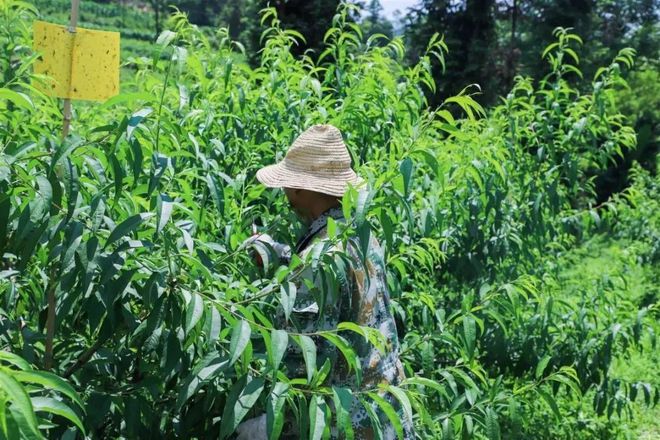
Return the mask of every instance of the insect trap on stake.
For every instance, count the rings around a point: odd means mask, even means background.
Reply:
[[[33,42],[34,50],[41,54],[34,67],[35,73],[44,75],[50,79],[47,83],[34,84],[37,88],[50,96],[64,98],[62,137],[67,137],[71,118],[71,99],[84,100],[103,101],[119,93],[119,82],[120,34],[116,32],[101,31],[77,28],[79,0],[72,0],[70,23],[68,27],[41,21],[35,21],[33,31],[34,38]]]

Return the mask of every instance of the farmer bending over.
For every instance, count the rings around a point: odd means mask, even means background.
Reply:
[[[321,337],[313,337],[317,347],[317,365],[322,365],[327,358],[332,366],[326,384],[350,389],[354,391],[369,389],[375,391],[381,385],[398,385],[405,377],[398,353],[397,331],[390,307],[383,252],[375,238],[370,238],[365,258],[360,258],[354,244],[350,242],[345,250],[340,243],[331,243],[327,229],[328,218],[333,218],[337,223],[344,222],[341,198],[350,185],[355,187],[362,181],[351,168],[351,159],[339,130],[332,125],[315,125],[300,135],[290,147],[283,161],[257,171],[257,179],[267,187],[283,188],[291,207],[308,228],[293,250],[303,261],[315,243],[326,244],[326,252],[343,252],[349,257],[342,260],[348,262],[345,272],[347,276],[339,283],[335,293],[328,293],[318,269],[313,272],[311,267],[305,267],[300,276],[291,280],[297,285],[297,297],[288,323],[280,311],[281,326],[290,331],[304,333],[336,329],[338,323],[348,321],[380,331],[386,341],[384,354],[358,334],[349,331],[344,335],[355,352],[361,365],[362,379],[359,385],[354,371],[350,372],[344,359],[331,344]],[[367,411],[357,399],[353,397],[350,413],[355,439],[375,439],[376,435]],[[242,423],[237,429],[240,439],[258,440],[267,438],[265,414]],[[289,377],[305,376],[305,365],[302,353],[296,344],[289,344],[285,358]],[[378,391],[397,410],[404,429],[404,439],[414,439],[412,421],[403,415],[402,408],[390,392]],[[387,417],[374,401],[370,405],[377,417],[384,439],[396,439],[395,430]],[[274,242],[272,238],[264,234],[253,238],[269,245],[286,264],[292,255],[289,246]],[[300,438],[291,419],[286,424],[281,438]],[[337,427],[332,427],[333,438],[337,436]]]

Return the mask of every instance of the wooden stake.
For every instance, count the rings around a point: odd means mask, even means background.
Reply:
[[[53,364],[53,347],[55,330],[56,310],[56,296],[55,296],[57,281],[55,278],[58,274],[52,265],[49,274],[49,280],[47,288],[47,311],[46,330],[45,353],[45,360],[44,365],[45,369],[51,369]],[[63,119],[62,140],[64,140],[68,134],[71,120],[71,99],[64,99],[63,114]],[[69,33],[75,34],[79,13],[79,0],[72,0],[71,7],[71,14],[70,23],[68,29]]]
[[[68,134],[70,126],[71,116],[71,101],[68,97],[64,99],[63,114],[63,122],[62,139],[66,138]],[[72,0],[71,7],[71,14],[70,23],[68,29],[69,33],[75,34],[76,30],[79,13],[79,4],[80,0]],[[71,59],[73,63],[73,58],[71,58]]]

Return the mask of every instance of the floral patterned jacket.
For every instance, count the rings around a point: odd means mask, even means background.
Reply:
[[[390,300],[387,285],[383,250],[372,235],[364,257],[360,258],[356,243],[350,244],[343,250],[341,243],[332,243],[328,236],[328,218],[332,217],[337,223],[344,222],[342,208],[333,208],[323,214],[311,224],[307,232],[296,245],[295,252],[305,261],[310,257],[322,260],[324,256],[342,255],[344,258],[334,258],[336,263],[331,271],[324,262],[305,266],[300,276],[293,279],[297,287],[296,299],[287,322],[281,310],[279,318],[289,332],[311,333],[321,330],[335,330],[340,322],[350,322],[377,330],[382,336],[384,347],[383,353],[359,333],[352,331],[343,331],[339,333],[356,353],[361,371],[361,381],[355,370],[350,368],[341,352],[322,336],[312,336],[317,348],[317,366],[322,366],[327,358],[331,367],[325,384],[344,390],[344,395],[351,398],[350,418],[355,439],[375,439],[379,430],[384,440],[397,438],[393,425],[376,402],[366,395],[365,391],[373,391],[392,405],[397,412],[403,428],[403,439],[414,439],[412,420],[404,414],[398,401],[390,392],[378,388],[382,385],[399,385],[405,378],[404,371],[398,355],[399,349],[396,325],[390,310]],[[289,377],[305,377],[305,362],[300,347],[296,344],[290,344],[284,359],[289,371]],[[337,438],[337,427],[332,428],[332,437]],[[380,426],[380,430],[374,428],[374,423]],[[334,402],[329,402],[330,407],[334,409]],[[345,393],[347,389],[352,390],[350,395]]]

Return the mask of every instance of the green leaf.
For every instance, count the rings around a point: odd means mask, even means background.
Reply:
[[[309,421],[310,425],[309,436],[309,440],[319,440],[323,438],[326,426],[325,419],[325,411],[324,413],[325,403],[323,397],[319,395],[315,395],[310,398],[309,413]]]
[[[10,89],[4,88],[0,88],[0,99],[8,100],[13,103],[17,106],[25,109],[30,110],[34,108],[34,106],[32,102],[28,96],[22,93],[16,92]]]
[[[156,44],[160,46],[164,49],[165,48],[174,40],[177,35],[176,32],[175,32],[168,30],[163,30],[159,35],[156,41]]]
[[[412,175],[413,165],[412,159],[410,157],[406,157],[401,163],[399,168],[400,172],[403,177],[404,189],[404,196],[408,196],[410,189],[410,184]]]
[[[157,215],[158,221],[157,232],[159,233],[163,230],[170,218],[174,207],[174,203],[170,197],[166,195],[161,194],[158,200]]]
[[[32,370],[30,364],[21,357],[13,353],[4,350],[0,350],[0,360],[5,361],[14,365],[22,370]]]
[[[322,333],[323,337],[340,350],[349,367],[349,372],[355,370],[357,378],[359,384],[361,377],[361,363],[355,352],[347,340],[343,337],[335,333]]]
[[[572,379],[564,374],[564,370],[562,368],[562,372],[550,375],[548,379],[564,384],[571,389],[576,396],[581,396],[582,394],[579,385],[579,380],[576,378]]]
[[[408,420],[413,421],[413,416],[412,407],[409,399],[407,395],[405,390],[395,386],[388,386],[387,390],[395,396],[399,401],[404,411],[404,415]]]
[[[204,303],[202,297],[196,293],[192,293],[190,301],[187,305],[186,310],[186,316],[185,333],[187,334],[193,329],[203,316],[204,310]]]
[[[103,110],[116,104],[131,104],[135,101],[154,101],[154,95],[148,92],[134,92],[132,93],[121,93],[110,98],[101,104],[98,108],[99,111]]]
[[[140,110],[132,114],[128,121],[128,125],[126,131],[126,138],[130,141],[133,135],[133,133],[136,128],[147,116],[153,112],[153,109],[148,107]]]
[[[115,154],[111,154],[109,158],[110,164],[111,164],[114,178],[114,184],[115,192],[114,197],[117,202],[120,198],[123,190],[123,179],[125,175],[124,171]]]
[[[553,357],[549,355],[545,355],[538,364],[536,368],[535,377],[537,380],[541,378],[549,362],[552,358]]]
[[[382,424],[378,415],[372,406],[372,402],[370,400],[360,397],[359,400],[367,414],[369,419],[371,423],[371,426],[374,432],[374,437],[377,439],[383,439]]]
[[[140,144],[138,138],[133,138],[130,142],[130,149],[132,154],[132,158],[131,163],[132,163],[133,183],[134,188],[137,184],[139,179],[142,172],[144,158],[141,145]]]
[[[267,431],[269,434],[269,440],[275,440],[279,438],[284,422],[284,405],[289,388],[289,385],[278,381],[273,388],[269,396],[266,404],[267,416]]]
[[[367,340],[368,338],[367,334],[364,328],[352,322],[348,321],[344,322],[340,322],[337,326],[338,330],[348,330],[358,334],[362,336]]]
[[[187,377],[179,387],[179,391],[176,404],[176,410],[180,411],[183,406],[204,384],[229,367],[228,360],[224,357],[219,356],[217,352],[211,352],[205,356],[203,360],[197,365],[191,375]]]
[[[468,357],[471,361],[474,357],[475,346],[476,340],[476,330],[475,321],[472,316],[467,315],[463,317],[463,330],[465,342],[465,346]]]
[[[310,383],[311,388],[318,388],[322,386],[328,376],[330,372],[331,366],[330,359],[326,358],[322,366],[315,374],[312,381]]]
[[[523,424],[523,420],[521,408],[519,404],[512,396],[509,401],[509,418],[511,422],[511,429],[512,437],[515,439],[521,438],[521,433]]]
[[[68,397],[77,404],[80,408],[84,408],[84,404],[72,386],[59,376],[48,372],[32,370],[33,371],[19,371],[14,373],[13,376],[20,382],[35,383],[43,385],[49,389],[60,392]]]
[[[283,330],[271,330],[271,344],[269,348],[269,358],[271,366],[274,370],[278,369],[285,352],[288,345],[288,333]]]
[[[206,177],[206,181],[212,198],[221,216],[224,215],[224,191],[222,185],[220,185],[216,178],[209,174]]]
[[[498,421],[497,415],[494,410],[490,406],[486,410],[485,422],[486,428],[486,433],[489,440],[500,440],[500,427]]]
[[[294,338],[301,348],[304,360],[305,360],[308,383],[309,381],[310,383],[316,371],[316,358],[317,354],[316,345],[311,337],[305,335],[301,335]]]
[[[68,406],[61,401],[46,397],[32,397],[32,403],[35,411],[43,411],[58,415],[67,419],[75,424],[79,428],[81,432],[86,433],[82,422],[76,413]]]
[[[347,440],[353,440],[354,436],[351,420],[351,415],[353,411],[353,405],[354,399],[351,390],[347,388],[337,387],[332,387],[333,395],[333,400],[336,413],[338,433],[343,434]]]
[[[141,214],[134,215],[128,218],[115,227],[109,236],[104,247],[105,248],[111,244],[115,242],[126,235],[131,233],[136,230],[141,223],[146,219],[150,218],[154,214],[150,213],[139,213]]]
[[[386,400],[375,392],[369,392],[368,394],[376,403],[383,412],[387,417],[394,428],[397,434],[397,438],[402,439],[404,438],[404,432],[402,423],[399,415],[391,404]]]
[[[548,53],[555,48],[559,46],[559,43],[557,42],[553,42],[545,48],[543,52],[541,57],[542,59],[545,58]]]
[[[212,306],[207,309],[205,327],[207,333],[208,339],[209,344],[213,344],[218,338],[222,327],[222,322],[221,315],[215,307]]]
[[[445,440],[453,440],[454,438],[454,430],[453,423],[451,419],[452,418],[447,418],[443,420],[442,425],[442,434],[443,432],[442,439]]]
[[[250,341],[251,331],[250,325],[244,320],[239,320],[233,327],[230,345],[230,365],[233,365],[243,352]]]
[[[421,376],[414,376],[409,378],[405,379],[402,385],[415,385],[433,389],[437,391],[441,394],[447,396],[447,391],[443,385],[431,379],[426,378]]]
[[[337,327],[338,329],[343,331],[346,330],[351,331],[358,334],[362,336],[372,344],[376,348],[383,354],[385,350],[385,336],[378,329],[365,326],[360,326],[352,322],[346,322],[340,322]]]
[[[220,439],[226,438],[235,430],[247,413],[257,401],[264,387],[264,378],[254,378],[244,375],[235,383],[227,397],[222,417],[222,422],[220,428]]]
[[[285,315],[285,319],[288,321],[292,310],[294,306],[296,298],[297,293],[297,289],[295,284],[291,282],[287,282],[280,286],[280,301]],[[265,261],[262,256],[262,260]]]
[[[536,388],[536,392],[543,398],[550,407],[558,420],[562,417],[560,412],[557,404],[554,397],[541,388]]]
[[[11,405],[10,407],[15,417],[20,430],[23,434],[32,438],[42,438],[38,428],[38,424],[31,401],[26,391],[18,381],[0,369],[0,387],[6,395]]]

